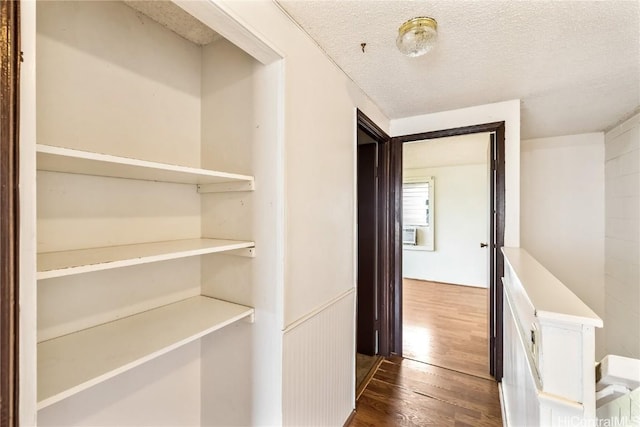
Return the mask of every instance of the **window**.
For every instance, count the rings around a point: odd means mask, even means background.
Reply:
[[[420,183],[407,183],[403,184],[403,226],[429,226],[429,212],[430,208],[429,203],[429,182],[422,182]]]
[[[403,241],[405,249],[426,250],[434,250],[434,177],[413,177],[404,179],[402,196],[403,202]],[[413,234],[413,244],[409,240],[409,234]]]

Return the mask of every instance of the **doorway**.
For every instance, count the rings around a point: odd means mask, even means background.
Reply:
[[[392,220],[396,225],[392,233],[393,249],[391,259],[393,275],[391,294],[391,352],[402,356],[403,337],[402,318],[403,309],[402,264],[403,260],[402,241],[402,198],[403,144],[409,142],[480,133],[490,133],[488,176],[489,186],[489,227],[487,247],[488,251],[488,312],[487,331],[489,346],[489,374],[499,382],[502,377],[503,346],[502,341],[502,315],[503,301],[501,277],[503,276],[504,264],[503,256],[500,249],[504,244],[505,216],[505,122],[495,122],[470,126],[403,136],[392,138],[391,145],[390,193],[391,203],[397,208],[392,211]]]
[[[357,167],[358,198],[357,221],[358,244],[357,287],[358,291],[357,304],[358,315],[357,320],[357,353],[371,357],[378,354],[378,335],[379,313],[377,304],[379,283],[378,270],[379,257],[378,246],[379,231],[378,226],[378,178],[377,174],[378,160],[378,144],[369,134],[358,128]]]
[[[357,115],[357,275],[356,342],[356,399],[363,391],[385,353],[381,349],[388,347],[384,332],[381,328],[388,322],[385,310],[389,303],[384,291],[385,275],[388,269],[386,253],[389,240],[386,223],[388,216],[388,201],[385,196],[388,186],[388,163],[389,137],[368,118],[358,110]]]
[[[403,328],[402,247],[402,192],[403,144],[408,142],[479,133],[492,133],[488,151],[490,156],[488,171],[489,191],[489,227],[487,247],[489,268],[488,281],[488,309],[487,332],[489,347],[489,374],[499,382],[502,377],[502,313],[503,301],[501,277],[503,276],[504,262],[500,249],[504,244],[505,214],[505,122],[495,122],[390,138],[366,116],[358,111],[357,119],[358,129],[363,130],[377,142],[377,196],[376,209],[377,244],[375,268],[376,285],[373,289],[376,318],[365,320],[360,317],[364,310],[357,308],[357,337],[367,330],[374,330],[375,344],[378,356],[403,355]],[[362,296],[363,288],[358,290],[358,300]]]
[[[484,378],[489,378],[488,310],[488,272],[489,160],[490,132],[408,142],[403,145],[402,198],[402,220],[403,354],[408,359]]]

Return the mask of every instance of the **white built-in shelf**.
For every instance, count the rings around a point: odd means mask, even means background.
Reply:
[[[123,267],[194,256],[220,252],[228,252],[234,254],[241,250],[247,249],[246,256],[253,256],[254,242],[248,241],[209,239],[186,239],[181,240],[134,244],[66,251],[39,253],[37,257],[37,279],[39,280]]]
[[[191,298],[57,338],[38,343],[38,409],[48,406],[122,373],[226,326],[245,318],[253,321],[254,308],[252,308],[203,296],[197,296]]]
[[[245,191],[253,189],[254,177],[250,176],[175,165],[147,161],[59,147],[37,144],[37,170],[108,177],[190,184],[203,184],[201,185],[228,183],[238,183]]]

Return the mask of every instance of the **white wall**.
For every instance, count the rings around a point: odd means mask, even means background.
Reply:
[[[259,34],[271,45],[284,56],[284,102],[285,114],[283,128],[285,142],[286,232],[286,246],[284,326],[290,325],[343,292],[353,287],[355,282],[355,202],[356,120],[355,109],[359,108],[384,130],[388,128],[388,120],[363,92],[335,65],[311,39],[272,2],[250,2],[222,1],[224,9],[251,30]]]
[[[312,318],[332,309],[333,304],[326,306],[339,296],[355,288],[356,126],[356,108],[360,109],[384,130],[388,129],[388,121],[382,113],[347,76],[330,61],[316,43],[282,12],[275,2],[250,2],[222,1],[221,5],[226,12],[264,40],[284,57],[284,91],[282,100],[285,112],[281,126],[284,148],[284,260],[283,316],[282,320],[284,361],[291,354],[302,354],[305,349],[300,347],[306,341],[290,333],[300,321],[310,322]],[[290,380],[283,384],[283,421],[294,423],[297,418],[289,413],[294,407],[297,414],[330,414],[330,426],[344,423],[355,403],[352,381],[317,383],[295,374],[297,367],[284,364],[282,377]],[[338,351],[339,357],[333,356],[337,349],[321,347],[316,357],[307,361],[306,369],[310,372],[352,370],[355,348],[349,343],[349,352]],[[355,335],[354,305],[339,304],[335,315],[350,320],[341,326]],[[297,401],[296,391],[301,389],[319,398]],[[316,332],[304,328],[305,334],[325,334],[331,331],[326,325]],[[305,419],[310,425],[326,422],[327,418],[312,418]],[[342,341],[336,344],[343,350],[346,343]]]
[[[37,123],[38,143],[109,153],[115,155],[190,166],[199,166],[200,118],[200,48],[119,2],[102,2],[100,15],[95,12],[96,7],[84,2],[69,2],[62,1],[38,3],[37,22],[38,29],[37,54],[38,118]],[[65,108],[59,108],[56,103],[63,96]],[[176,141],[180,142],[181,150],[174,150]],[[61,29],[60,20],[66,24]]]
[[[268,127],[268,122],[255,103],[261,88],[255,83],[262,65],[226,40],[222,39],[204,47],[202,51],[202,134],[201,159],[203,167],[219,170],[237,171],[244,174],[254,174],[254,169],[265,157],[254,160],[253,151],[262,144],[274,148],[267,133],[259,141],[254,136],[255,127]],[[253,282],[253,271],[256,264],[275,263],[270,240],[259,238],[256,234],[260,227],[252,221],[258,191],[248,192],[213,193],[202,195],[202,236],[256,241],[261,255],[255,259],[213,254],[202,258],[202,293],[228,301],[262,309],[276,309],[272,301],[259,301],[253,296],[265,287],[273,291],[275,283]],[[278,370],[279,361],[274,360],[272,353],[266,353],[262,364],[253,365],[252,328],[247,325],[237,325],[202,339],[202,402],[202,424],[211,426],[250,425],[255,407],[262,407],[265,399],[258,398],[253,403],[252,380],[254,371]],[[277,381],[268,386],[257,380],[256,385],[268,390],[272,397],[267,399],[271,405],[278,406],[277,394],[280,387]],[[261,175],[255,176],[258,190],[270,189],[274,182]],[[267,337],[277,345],[281,343],[275,325],[271,324]],[[273,222],[273,208],[262,205],[265,222]],[[258,315],[259,326],[264,326],[264,319]],[[273,99],[270,110],[277,109]],[[233,351],[220,351],[224,346]]]
[[[122,427],[201,426],[200,409],[201,405],[200,392],[201,371],[200,364],[200,343],[196,341],[110,379],[38,412],[38,426],[117,426]]]
[[[384,130],[388,129],[388,121],[384,115],[344,73],[333,64],[311,39],[271,1],[254,2],[220,1],[218,5],[230,16],[280,54],[284,59],[281,64],[283,71],[281,102],[284,110],[278,129],[283,145],[282,157],[276,160],[282,167],[282,184],[284,203],[281,233],[284,237],[284,247],[280,248],[284,264],[282,298],[281,324],[283,332],[282,359],[305,352],[304,340],[299,334],[330,336],[332,329],[323,323],[317,331],[307,329],[299,323],[312,324],[313,317],[324,316],[326,310],[339,310],[334,315],[347,320],[342,326],[353,337],[355,333],[354,304],[337,304],[336,297],[355,289],[356,128],[356,108],[360,109]],[[326,383],[318,383],[296,374],[296,367],[284,363],[282,375],[273,380],[291,379],[282,385],[282,407],[272,408],[274,412],[279,410],[284,422],[295,422],[297,418],[289,412],[295,409],[295,414],[311,414],[305,421],[310,424],[327,423],[334,426],[343,423],[354,407],[354,388],[351,380],[328,378]],[[307,360],[305,369],[311,372],[352,372],[355,349],[350,341],[341,340],[335,349],[330,346],[319,347],[315,358]],[[301,389],[318,398],[298,400],[296,391]],[[278,424],[267,419],[253,419],[256,424]],[[304,328],[294,334],[289,333],[298,328]]]
[[[525,249],[571,290],[603,319],[605,314],[604,295],[604,133],[583,134],[522,141],[521,168],[521,246]],[[598,359],[604,356],[604,335],[609,329],[605,321],[605,328],[596,330],[596,355]]]
[[[520,247],[520,100],[512,100],[503,102],[410,117],[409,118],[395,119],[390,122],[390,136],[399,136],[448,129],[492,122],[505,121],[505,215],[505,247]]]
[[[260,57],[274,57],[264,53],[271,47],[285,59],[268,66],[277,71],[277,103],[284,113],[275,120],[278,144],[269,159],[277,170],[275,181],[279,199],[272,200],[268,208],[276,211],[276,218],[269,225],[285,242],[265,247],[276,260],[269,271],[270,286],[252,295],[256,304],[266,304],[269,308],[256,313],[257,330],[268,324],[277,327],[280,333],[303,319],[308,319],[332,308],[326,305],[355,287],[355,223],[356,107],[360,109],[384,129],[388,129],[388,121],[384,115],[342,71],[272,2],[251,2],[219,1],[214,8],[222,13],[212,12],[206,3],[182,2],[183,8],[204,11],[198,18],[210,24],[220,23],[229,17],[240,25],[227,27],[221,33],[245,46],[246,40],[254,35],[266,44],[254,50]],[[102,137],[86,141],[94,149],[121,155],[148,158],[149,152],[154,156],[151,160],[188,164],[197,163],[200,150],[189,135],[176,135],[177,128],[167,129],[163,124],[174,124],[176,120],[165,120],[158,128],[156,146],[138,148],[130,146],[130,136],[144,131],[147,117],[181,117],[196,111],[181,123],[190,131],[199,129],[198,100],[191,97],[199,90],[200,80],[192,81],[194,86],[175,84],[174,76],[185,63],[198,64],[201,56],[184,58],[179,51],[166,66],[150,65],[144,57],[165,49],[145,48],[143,54],[135,55],[136,38],[122,32],[120,40],[124,45],[116,49],[97,50],[110,58],[90,57],[84,43],[102,44],[99,30],[97,35],[67,35],[81,45],[72,53],[51,36],[50,43],[59,45],[62,53],[77,56],[81,62],[75,71],[82,73],[76,80],[81,84],[87,83],[88,68],[94,68],[98,79],[107,71],[124,76],[123,89],[137,108],[137,100],[146,98],[137,91],[153,90],[157,83],[172,89],[177,102],[169,111],[157,111],[166,101],[142,108],[131,116],[103,116],[123,125],[103,129]],[[243,372],[238,385],[229,384],[233,393],[237,388],[254,387],[253,394],[242,409],[251,412],[251,423],[276,425],[281,422],[283,409],[277,389],[282,378],[277,367],[270,371],[263,367],[258,372]],[[305,402],[312,407],[298,407],[304,413],[321,414],[334,407],[331,423],[344,422],[354,405],[352,380],[336,384],[340,393],[320,393],[324,399]],[[355,350],[351,339],[340,344],[342,351],[326,368],[352,371]],[[340,304],[335,307],[346,320],[342,326],[349,336],[354,337],[353,304]],[[284,360],[280,350],[300,346],[292,341],[281,347],[277,338],[259,350],[268,352],[271,360]],[[293,375],[283,394],[294,400],[291,387],[307,388],[311,391],[320,386]],[[106,102],[96,104],[117,113],[117,100],[123,98],[106,91],[99,96]],[[116,414],[95,414],[99,418],[87,417],[93,422],[123,420],[131,406]],[[323,357],[333,354],[333,348],[323,347],[315,365],[310,360],[307,369],[321,370]],[[55,119],[45,117],[40,124],[44,132],[52,134],[58,131],[51,126],[64,112],[57,111]],[[68,134],[60,137],[70,147],[82,140],[71,127]],[[187,141],[184,151],[164,150],[163,140],[172,145],[176,140]],[[250,363],[251,369],[256,370],[261,358],[258,353],[250,355],[251,361],[242,360],[240,364]],[[64,414],[51,407],[45,414],[52,423]],[[124,18],[133,27],[147,19],[133,15]],[[95,105],[81,93],[76,105]],[[150,371],[141,371],[145,381],[153,381],[152,366]],[[22,378],[32,385],[35,372],[31,370]],[[260,377],[259,384],[253,386],[249,380],[254,374]],[[203,375],[215,379],[208,367],[202,367]],[[252,410],[261,398],[264,412]],[[203,345],[202,357],[209,355],[209,345]],[[71,108],[69,114],[81,114],[83,109]],[[180,42],[165,36],[168,46]],[[273,384],[274,389],[261,387],[269,381]],[[34,31],[32,19],[25,32]],[[195,370],[189,370],[186,382],[194,375]],[[152,75],[154,81],[145,81],[144,75]],[[141,81],[131,87],[128,83],[137,79]],[[176,410],[194,410],[167,405]],[[132,59],[134,66],[121,63]],[[43,115],[47,114],[47,104],[43,104]],[[71,117],[69,123],[77,123],[77,117]],[[329,334],[333,331],[326,326],[323,332]],[[34,368],[33,359],[25,366]],[[60,71],[56,77],[69,77]],[[207,417],[207,409],[203,407],[202,416]],[[170,90],[157,96],[172,95]],[[182,419],[189,423],[190,418],[185,414]],[[108,4],[104,7],[117,7],[121,5]]]
[[[640,359],[640,113],[610,131],[605,136],[605,308],[606,352]]]
[[[20,14],[21,24],[21,46],[24,61],[21,66],[20,104],[31,108],[20,108],[20,118],[19,189],[20,193],[19,202],[20,217],[19,232],[20,245],[19,264],[19,281],[20,285],[19,300],[19,361],[18,372],[20,380],[19,397],[18,424],[22,426],[32,426],[36,424],[36,403],[37,335],[37,309],[36,268],[36,155],[35,151],[36,137],[36,90],[35,86],[36,76],[36,34],[34,30],[36,25],[36,2],[22,2]]]
[[[423,176],[434,176],[435,200],[434,206],[435,224],[435,251],[414,250],[405,246],[403,252],[403,277],[447,283],[482,287],[486,287],[488,273],[487,248],[480,248],[480,242],[488,242],[488,222],[487,164],[459,165],[420,169],[405,169],[402,177]]]
[[[200,48],[118,2],[39,2],[37,6],[36,87],[37,139],[39,143],[188,166],[200,166],[201,60]],[[200,237],[200,198],[193,186],[39,171],[37,177],[37,249],[42,252]],[[80,276],[22,283],[21,287],[36,286],[38,291],[38,342],[166,304],[200,293],[200,260],[196,258],[85,274]],[[38,412],[38,423],[42,425],[200,425],[200,343],[195,343]]]
[[[277,138],[280,63],[263,65],[225,39],[203,47],[202,92],[202,166],[216,170],[228,170],[255,175],[256,191],[250,192],[215,193],[202,195],[202,236],[256,241],[256,257],[252,259],[234,256],[213,254],[202,258],[202,293],[256,308],[255,323],[250,325],[243,324],[202,340],[202,400],[202,425],[250,425],[254,422],[276,426],[281,422],[282,382],[281,283],[277,279],[281,266],[278,252],[283,240],[278,225],[278,216],[283,202],[279,178],[279,162],[283,154]],[[224,349],[243,349],[229,352]]]

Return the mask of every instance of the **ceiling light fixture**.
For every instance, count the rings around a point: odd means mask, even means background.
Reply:
[[[428,17],[418,17],[408,20],[399,27],[396,43],[399,50],[405,55],[411,57],[417,57],[425,54],[434,47],[437,37],[437,23],[435,19]]]

